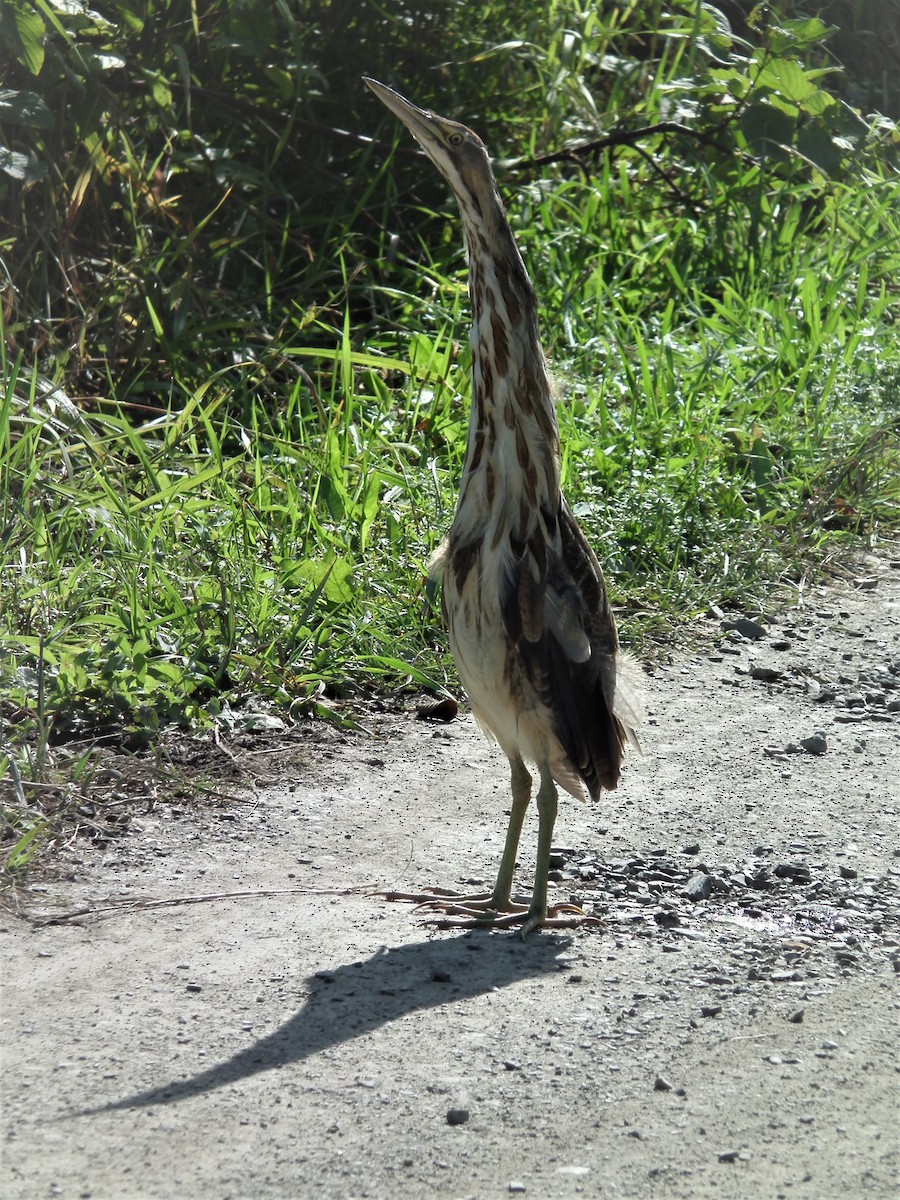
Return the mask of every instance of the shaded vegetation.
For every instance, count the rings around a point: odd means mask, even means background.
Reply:
[[[98,736],[141,748],[163,727],[231,722],[268,704],[297,717],[360,689],[447,684],[452,677],[423,565],[451,514],[464,448],[469,396],[466,283],[458,220],[441,181],[358,82],[364,71],[394,84],[416,101],[473,124],[492,148],[511,219],[539,294],[545,341],[559,381],[566,489],[609,571],[626,638],[634,644],[715,602],[760,603],[774,580],[798,577],[849,539],[895,529],[900,505],[898,286],[900,234],[895,85],[866,40],[868,6],[831,5],[808,17],[792,6],[549,3],[488,6],[343,3],[113,1],[95,7],[11,0],[0,11],[0,287],[3,325],[0,442],[0,764],[8,774],[5,833],[22,868],[46,831],[44,803],[90,782],[85,756]],[[856,44],[868,45],[872,76],[839,67]],[[898,49],[890,22],[877,45],[887,64]]]

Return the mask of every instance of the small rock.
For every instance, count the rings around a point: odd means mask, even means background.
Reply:
[[[446,1118],[447,1125],[456,1126],[468,1123],[470,1116],[470,1110],[463,1108],[452,1108],[447,1111]]]
[[[240,726],[247,733],[272,733],[286,730],[286,724],[281,718],[269,713],[248,713],[241,719]]]
[[[769,890],[774,886],[768,867],[762,866],[755,870],[751,871],[745,872],[746,881],[748,886],[757,890]]]
[[[697,855],[700,851],[700,844],[695,842],[687,844],[683,847],[681,853],[685,855]]]
[[[766,1057],[765,1061],[773,1065],[781,1065],[783,1061],[782,1057],[776,1054],[772,1054]]]
[[[527,1192],[527,1187],[523,1182],[516,1180],[510,1180],[508,1187],[508,1192],[521,1194]]]
[[[688,880],[683,890],[683,895],[694,903],[707,899],[711,895],[713,885],[711,876],[704,872],[695,872]]]
[[[847,880],[854,880],[858,878],[858,872],[855,868],[841,863],[839,870],[841,878]]]
[[[522,1064],[515,1060],[505,1060],[503,1064],[504,1068],[509,1071],[518,1071],[522,1069]]]
[[[802,1009],[797,1010],[789,1015],[788,1019],[790,1023],[799,1024],[803,1023],[805,1014],[805,1010],[801,1008]]]
[[[663,1077],[661,1076],[657,1076],[654,1082],[654,1090],[660,1092],[667,1092],[672,1090],[672,1084]]]
[[[718,1156],[718,1161],[725,1163],[733,1163],[737,1161],[739,1153],[737,1150],[730,1150],[722,1152]]]
[[[801,883],[808,883],[811,878],[810,868],[805,864],[783,862],[777,864],[774,870],[776,877],[787,879],[796,884]]]
[[[746,617],[741,617],[734,620],[722,621],[722,628],[726,631],[736,631],[749,640],[758,640],[766,636],[766,629],[759,622]]]
[[[720,1015],[723,1010],[721,1005],[707,1005],[701,1007],[701,1016],[704,1018],[712,1018]]]
[[[801,739],[799,744],[806,752],[812,755],[822,755],[826,753],[827,749],[827,742],[824,733],[818,731],[811,736]]]
[[[750,678],[766,682],[774,682],[780,680],[783,676],[783,672],[778,668],[758,664],[750,665],[748,674]]]

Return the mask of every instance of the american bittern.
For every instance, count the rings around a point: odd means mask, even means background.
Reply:
[[[453,523],[432,564],[443,580],[443,611],[456,664],[478,724],[501,746],[511,766],[512,810],[496,884],[490,896],[435,900],[436,905],[477,920],[524,920],[525,933],[547,922],[549,861],[558,801],[557,784],[579,799],[598,799],[601,790],[617,787],[625,740],[635,741],[635,718],[620,685],[618,638],[600,567],[560,489],[559,436],[552,389],[539,336],[536,297],[503,208],[486,148],[478,136],[464,125],[416,107],[392,89],[367,77],[365,83],[410,131],[454,192],[460,210],[468,256],[472,317],[473,398],[462,484]],[[511,893],[517,850],[533,782],[524,761],[534,762],[539,770],[537,859],[530,907],[513,903]]]

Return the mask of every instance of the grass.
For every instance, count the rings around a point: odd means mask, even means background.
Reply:
[[[266,147],[259,177],[207,191],[183,168],[199,196],[189,237],[175,197],[148,211],[143,179],[159,171],[160,151],[130,143],[103,186],[121,179],[117,252],[102,301],[62,318],[9,309],[0,341],[0,806],[7,872],[20,879],[50,843],[96,827],[84,813],[99,798],[114,813],[119,794],[97,746],[141,752],[159,772],[159,734],[228,725],[267,708],[291,717],[330,716],[357,697],[387,690],[455,687],[425,563],[451,517],[464,454],[469,402],[466,281],[457,218],[423,162],[370,145],[354,158],[345,207],[323,202],[301,226],[321,239],[299,259],[286,182],[271,175],[285,146]],[[637,648],[677,630],[712,602],[761,608],[777,582],[799,578],[848,548],[892,535],[900,518],[900,185],[887,130],[823,99],[814,73],[779,72],[772,48],[735,60],[736,80],[717,76],[719,58],[694,60],[677,28],[618,74],[601,67],[624,34],[599,27],[591,5],[549,6],[558,23],[528,56],[498,50],[499,79],[524,85],[523,109],[508,116],[523,155],[595,132],[599,113],[626,111],[646,125],[671,115],[672,96],[708,106],[715,138],[732,137],[730,154],[695,140],[614,149],[589,169],[501,170],[510,216],[539,295],[545,343],[559,382],[564,486],[608,573],[625,643]],[[790,141],[789,154],[756,143],[763,118]],[[825,133],[844,147],[832,170],[816,167],[805,151],[826,156]],[[80,172],[67,199],[88,206],[96,185]],[[220,223],[238,195],[242,212],[228,232]],[[41,287],[51,296],[49,259],[39,251]],[[742,79],[758,81],[758,108],[744,98]],[[56,245],[49,219],[34,244]],[[246,232],[267,211],[261,242]]]

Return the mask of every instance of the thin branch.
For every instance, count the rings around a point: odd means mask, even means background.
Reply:
[[[600,138],[552,153],[518,161],[509,166],[512,171],[532,170],[559,162],[573,162],[580,166],[584,166],[584,160],[599,156],[601,152],[611,147],[628,146],[640,149],[640,143],[646,139],[661,134],[673,134],[690,138],[698,143],[731,155],[736,155],[751,165],[760,165],[756,157],[720,141],[711,132],[695,129],[676,121],[663,121],[633,130],[617,130]]]
[[[136,911],[214,902],[223,900],[269,898],[278,896],[295,895],[323,897],[328,896],[377,895],[377,884],[371,884],[345,888],[319,889],[298,887],[197,894],[162,899],[125,897],[118,899],[111,898],[94,906],[89,906],[58,914],[37,913],[30,916],[36,927],[63,924],[84,917],[92,917],[117,911]]]

